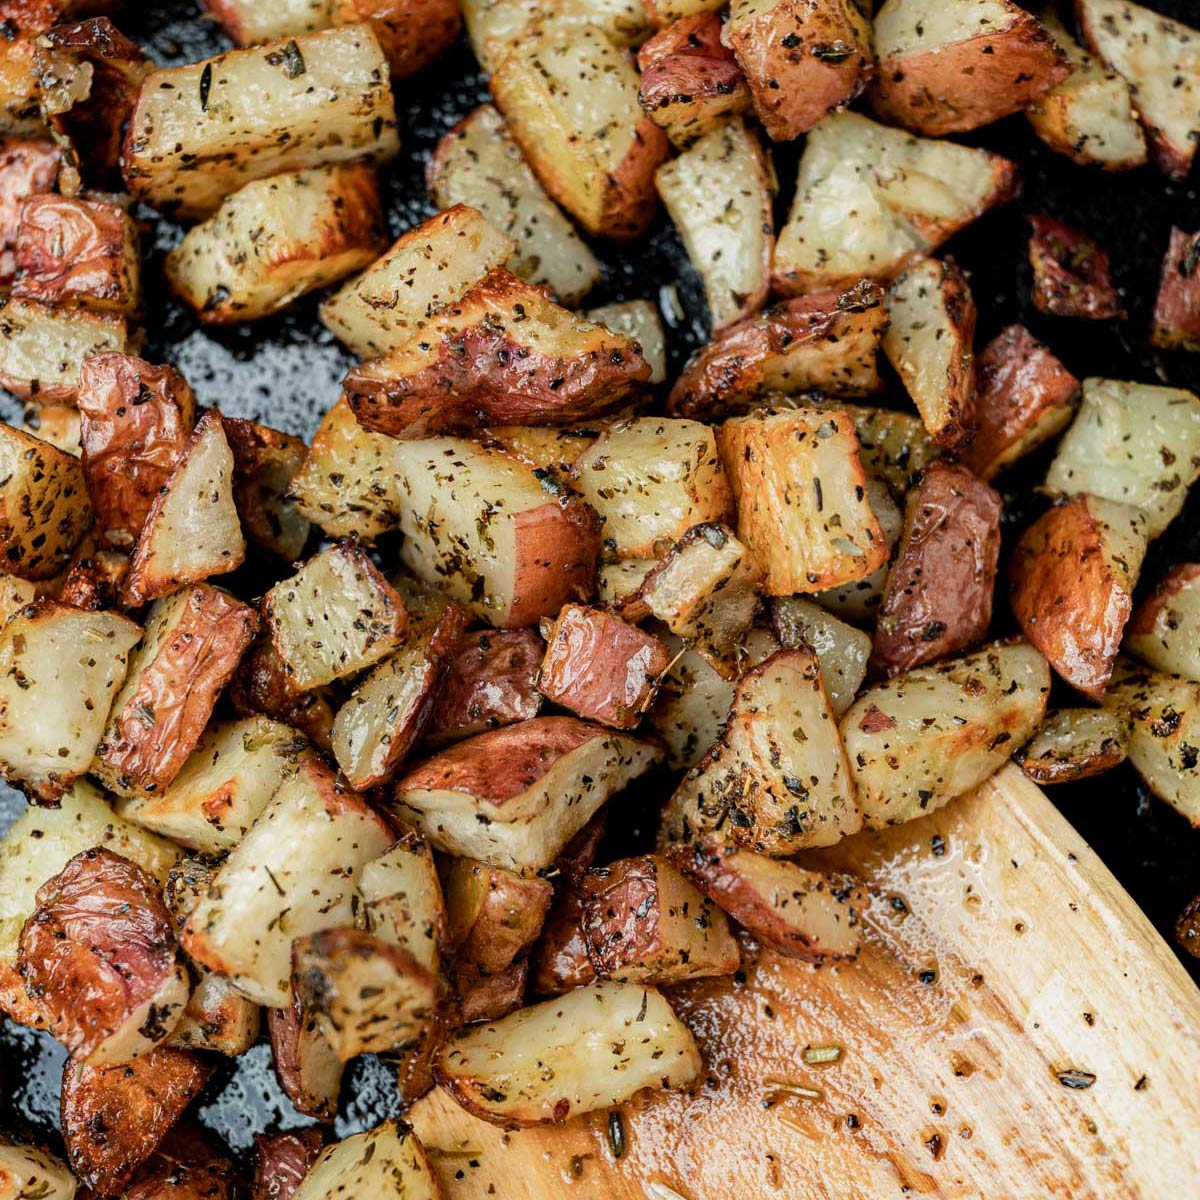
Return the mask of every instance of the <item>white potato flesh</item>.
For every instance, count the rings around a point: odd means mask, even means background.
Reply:
[[[456,1099],[473,1113],[501,1124],[527,1125],[559,1123],[578,1115],[620,1103],[647,1087],[684,1086],[701,1072],[701,1058],[691,1034],[658,990],[633,984],[608,983],[579,989],[524,1009],[498,1021],[471,1027],[454,1036],[441,1054],[438,1076]]]
[[[143,83],[126,138],[123,165],[127,185],[137,198],[180,217],[204,217],[216,209],[222,199],[249,181],[290,171],[364,158],[380,163],[394,157],[399,148],[389,66],[374,30],[364,23],[314,33],[249,49],[235,50],[206,61],[151,72]]]
[[[442,1191],[420,1143],[410,1130],[401,1131],[393,1120],[374,1129],[350,1137],[325,1148],[292,1194],[293,1200],[441,1200]]]
[[[425,837],[409,829],[391,850],[364,865],[359,880],[359,907],[366,929],[375,936],[409,953],[414,960],[431,972],[438,972],[441,956],[441,944],[445,937],[446,914],[442,888],[433,856]]]
[[[0,575],[0,626],[22,609],[32,603],[37,597],[37,584],[11,575]]]
[[[658,560],[647,558],[630,558],[603,564],[597,573],[597,601],[599,606],[611,609],[628,621],[638,622],[649,614],[649,610],[641,598],[640,592],[647,576],[658,564]]]
[[[1159,671],[1181,675],[1200,682],[1200,563],[1176,566],[1136,612],[1126,631],[1125,646],[1130,653]]]
[[[661,319],[658,310],[650,301],[640,299],[613,303],[590,310],[585,314],[588,320],[603,325],[611,331],[628,337],[639,344],[644,358],[651,367],[650,384],[657,384],[666,381],[667,367],[665,336]]]
[[[69,1168],[62,1162],[47,1152],[31,1145],[20,1145],[3,1138],[0,1142],[0,1195],[13,1200],[71,1200],[76,1194],[78,1185]]]
[[[542,188],[494,107],[484,104],[442,139],[429,168],[431,187],[436,203],[445,210],[458,203],[478,209],[494,228],[515,241],[517,250],[507,263],[508,269],[527,282],[548,286],[563,304],[576,305],[601,279],[600,263],[575,231],[573,226]]]
[[[222,976],[196,968],[198,977],[186,1007],[167,1044],[175,1047],[216,1052],[232,1058],[246,1053],[258,1040],[262,1022],[261,1007],[240,994],[229,980]]]
[[[876,53],[881,59],[944,46],[989,33],[1001,32],[1014,22],[1011,7],[1000,0],[958,0],[950,5],[941,0],[886,0],[874,18],[874,38]]]
[[[873,642],[869,635],[840,620],[812,601],[800,596],[777,598],[773,603],[773,624],[782,644],[789,649],[800,644],[806,645],[815,652],[820,663],[823,680],[834,712],[840,717],[853,701],[865,678]]]
[[[844,620],[861,625],[870,624],[882,600],[890,565],[887,561],[876,570],[863,578],[816,594],[814,598],[822,607]],[[872,510],[878,520],[890,557],[902,533],[904,517],[888,484],[881,479],[869,477],[866,484],[866,490]]]
[[[205,0],[206,7],[225,27],[239,45],[249,45],[318,31],[330,26],[333,0]]]

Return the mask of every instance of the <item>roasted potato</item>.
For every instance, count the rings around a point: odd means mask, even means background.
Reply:
[[[1158,537],[1181,511],[1190,485],[1200,476],[1200,399],[1186,390],[1095,378],[1084,380],[1081,410],[1064,436],[1045,479],[1044,490],[1055,496],[1085,493],[1143,508],[1150,539]]]
[[[600,281],[601,265],[539,183],[494,107],[485,103],[441,139],[428,163],[428,184],[438,207],[449,210],[455,205],[468,205],[479,211],[493,227],[514,241],[517,248],[506,264],[513,273],[530,284],[547,286],[566,305],[576,305]]]
[[[676,147],[683,147],[751,108],[750,88],[732,50],[722,43],[722,24],[717,12],[698,12],[667,25],[640,47],[637,58],[641,79],[639,100],[648,117],[663,129]]]
[[[351,923],[355,888],[362,865],[383,853],[394,839],[386,821],[337,780],[332,771],[313,758],[302,762],[296,772],[282,783],[267,808],[219,868],[208,891],[201,898],[181,931],[181,945],[194,960],[210,969],[229,976],[243,994],[261,1004],[279,1008],[289,1003],[292,939]]]
[[[249,420],[229,418],[224,421],[225,431],[234,459],[234,500],[245,535],[261,548],[290,563],[300,557],[311,532],[310,522],[298,512],[295,502],[287,495],[290,486],[306,457],[307,447],[302,439]]]
[[[1026,776],[1043,786],[1089,778],[1119,765],[1127,756],[1128,729],[1121,717],[1109,710],[1088,708],[1063,708],[1050,715],[1029,742],[1014,755]]]
[[[7,135],[29,138],[44,138],[50,133],[42,109],[42,89],[40,83],[35,42],[29,37],[4,38],[0,48],[0,132]]]
[[[656,988],[633,984],[600,983],[524,1009],[501,1020],[459,1031],[449,1040],[438,1062],[438,1077],[457,1102],[478,1117],[511,1127],[564,1122],[570,1117],[619,1103],[646,1087],[682,1086],[692,1081],[701,1070],[701,1059],[691,1034]],[[554,1070],[547,1074],[544,1064],[554,1062]]]
[[[77,1191],[77,1183],[66,1165],[49,1153],[35,1146],[18,1144],[4,1139],[0,1141],[0,1193],[19,1199],[27,1197],[39,1197],[43,1200],[73,1200]]]
[[[657,170],[654,182],[668,213],[677,228],[693,266],[704,283],[712,331],[718,332],[759,310],[765,300],[769,284],[773,243],[771,168],[756,136],[740,119],[711,130]]]
[[[668,400],[668,411],[677,416],[707,421],[747,412],[767,401],[778,403],[780,397],[816,390],[847,396],[863,396],[882,388],[876,357],[887,321],[882,289],[865,279],[846,292],[822,292],[785,301],[728,328],[694,355],[674,385]]]
[[[377,938],[403,950],[432,975],[438,972],[447,938],[447,916],[442,887],[429,843],[422,833],[406,826],[394,845],[383,854],[363,865],[358,885],[359,911],[365,929]]]
[[[844,108],[862,92],[874,72],[871,25],[854,0],[733,0],[721,40],[733,50],[748,82],[756,115],[773,141],[790,141],[812,128],[829,113]]]
[[[258,1041],[261,1027],[261,1008],[240,994],[229,980],[221,975],[194,968],[198,975],[187,1004],[167,1043],[175,1047],[219,1053],[231,1058],[238,1057],[250,1050]]]
[[[640,110],[636,68],[596,27],[557,28],[553,25],[521,37],[506,49],[492,70],[490,85],[493,100],[507,122],[511,134],[548,193],[592,235],[631,240],[646,231],[655,213],[654,172],[670,153],[666,134]]]
[[[131,664],[125,684],[115,700],[92,769],[110,791],[123,796],[152,795],[169,787],[198,743],[219,696],[257,632],[258,619],[254,609],[208,584],[190,586],[156,603],[148,615],[141,644]]]
[[[171,920],[156,879],[137,864],[99,846],[80,853],[38,889],[35,908],[21,931],[17,967],[29,994],[45,1016],[51,1031],[75,1060],[93,1067],[123,1062],[148,1053],[169,1036],[182,1014],[191,990],[189,976],[179,961]]]
[[[818,402],[826,407],[845,411],[853,420],[860,444],[860,455],[865,469],[872,480],[884,484],[895,497],[903,498],[927,466],[939,456],[939,450],[918,414],[893,409],[846,403],[837,399],[825,399]]]
[[[1016,165],[1000,156],[948,142],[921,138],[875,123],[856,113],[845,112],[826,117],[807,137],[790,214],[777,239],[773,263],[773,287],[786,294],[850,287],[862,277],[888,280],[911,262],[930,252],[989,208],[1012,197],[1016,186]]]
[[[580,605],[566,605],[552,622],[547,621],[544,635],[547,644],[536,685],[547,699],[587,719],[618,729],[629,730],[636,728],[655,695],[658,680],[669,664],[669,653],[659,638],[609,613]]]
[[[780,646],[786,649],[809,648],[817,655],[826,692],[835,715],[840,716],[853,701],[866,675],[872,642],[867,634],[840,620],[812,601],[800,596],[773,598],[771,605],[771,624]]]
[[[344,1065],[312,1017],[303,1011],[297,994],[285,1007],[270,1010],[267,1015],[267,1026],[275,1072],[281,1088],[298,1112],[325,1122],[332,1122],[337,1112]]]
[[[269,1135],[259,1135],[256,1141],[256,1163],[251,1200],[290,1200],[296,1190],[323,1149],[325,1134],[319,1127],[307,1127]]]
[[[487,448],[498,450],[539,472],[569,478],[575,464],[587,449],[605,432],[629,420],[634,406],[626,406],[612,413],[574,424],[562,426],[538,425],[493,425],[475,435]]]
[[[123,1200],[235,1200],[237,1182],[232,1163],[221,1156],[197,1161],[182,1161],[161,1152],[154,1155],[140,1171],[124,1195]]]
[[[997,643],[981,651],[933,666],[920,667],[868,688],[841,718],[841,732],[866,827],[881,828],[919,818],[982,783],[1028,740],[1043,720],[1050,683],[1049,663],[1032,645],[1019,643]]]
[[[717,0],[642,0],[645,10],[654,24],[660,28],[667,27],[676,22],[699,14],[715,12],[725,6]]]
[[[657,566],[658,560],[651,558],[627,558],[602,564],[598,571],[596,591],[598,605],[614,612],[627,621],[640,622],[651,614],[642,597],[641,590],[647,576]]]
[[[643,357],[651,369],[648,383],[661,385],[667,378],[667,356],[664,331],[658,309],[649,300],[629,300],[606,305],[590,310],[586,315],[588,320],[602,325],[612,332],[629,338],[639,346]]]
[[[1195,957],[1200,957],[1200,896],[1196,896],[1187,904],[1175,922],[1175,938],[1179,945]]]
[[[769,410],[730,419],[717,430],[718,449],[738,505],[738,535],[756,557],[764,573],[763,592],[773,596],[818,591],[864,578],[885,562],[889,551],[881,528],[870,506],[854,423],[844,411],[798,408],[791,410]]]
[[[62,576],[58,597],[60,603],[87,611],[96,612],[117,607],[128,564],[128,557],[117,550],[97,549],[90,534],[77,550],[66,573]]]
[[[414,768],[395,785],[392,803],[399,816],[422,829],[436,848],[518,872],[546,868],[608,798],[663,757],[658,746],[569,717],[541,717],[481,734],[454,745]]]
[[[1159,582],[1151,594],[1140,604],[1126,628],[1124,645],[1127,651],[1159,671],[1181,675],[1200,682],[1200,564],[1182,563],[1172,568]]]
[[[57,184],[63,151],[51,141],[0,136],[0,283],[7,285],[12,282],[17,269],[16,253],[21,212],[27,199],[52,192]]]
[[[228,695],[236,711],[244,716],[265,715],[294,729],[325,751],[329,751],[337,697],[326,687],[303,692],[293,682],[282,660],[274,650],[269,634],[260,634],[258,641],[243,659],[229,687]]]
[[[399,145],[389,71],[378,37],[369,25],[357,24],[230,52],[206,61],[152,71],[144,81],[129,124],[122,159],[125,182],[135,197],[177,217],[201,218],[216,210],[222,199],[249,182],[288,172],[365,158],[378,163],[395,156]]]
[[[339,1200],[343,1197],[354,1197],[358,1200],[385,1200],[398,1196],[406,1200],[440,1200],[442,1192],[420,1142],[406,1125],[402,1131],[395,1121],[388,1121],[374,1129],[351,1136],[326,1148],[312,1165],[304,1179],[292,1194],[293,1200]]]
[[[83,470],[100,533],[110,545],[125,548],[134,544],[157,497],[185,452],[195,422],[196,402],[187,380],[171,366],[155,366],[142,359],[123,353],[102,353],[86,359],[80,372],[78,401]]]
[[[980,479],[989,480],[1068,426],[1075,412],[1080,383],[1055,356],[1021,325],[1010,325],[1000,332],[975,358],[976,389],[974,411],[974,436],[963,452],[963,460]]]
[[[1093,319],[1123,318],[1125,314],[1120,297],[1111,280],[1107,253],[1091,237],[1047,216],[1033,216],[1029,218],[1033,230],[1029,245],[1029,257],[1033,272],[1032,298],[1037,308],[1049,314]]]
[[[1200,234],[1190,234],[1172,226],[1169,245],[1164,258],[1159,289],[1155,303],[1151,343],[1158,348],[1200,351],[1200,276],[1196,269],[1200,261]]]

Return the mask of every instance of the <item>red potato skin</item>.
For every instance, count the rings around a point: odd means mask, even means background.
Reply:
[[[260,1135],[256,1141],[257,1161],[252,1190],[252,1200],[289,1200],[305,1177],[324,1147],[325,1135],[321,1129],[309,1127],[271,1135]]]
[[[231,1200],[235,1193],[235,1180],[231,1163],[217,1159],[202,1162],[155,1161],[152,1166],[144,1170],[124,1194],[123,1200]]]
[[[130,787],[152,791],[163,789],[173,780],[203,732],[219,694],[231,678],[244,652],[253,641],[260,625],[255,610],[211,586],[202,584],[189,588],[188,609],[153,662],[142,671],[137,688],[121,713],[115,715],[96,755]]]
[[[1047,314],[1092,319],[1124,318],[1125,312],[1118,293],[1111,279],[1107,253],[1089,236],[1049,217],[1032,215],[1029,219],[1033,231],[1029,247],[1029,255],[1034,277],[1032,297],[1037,308]]]
[[[543,617],[559,611],[563,604],[590,596],[594,592],[595,570],[601,547],[601,520],[594,511],[577,497],[566,495],[554,502],[518,514],[515,519],[516,558],[514,568],[514,590],[506,624],[518,628],[534,624]]]
[[[580,881],[572,881],[562,890],[551,909],[539,940],[532,953],[531,988],[536,995],[556,995],[593,982],[597,974],[588,953],[588,941],[584,929],[584,902]]]
[[[535,680],[545,647],[535,628],[513,630],[482,630],[466,634],[459,643],[436,701],[430,727],[430,737],[435,740],[453,740],[537,716],[541,701]]]
[[[126,1064],[90,1068],[69,1060],[64,1072],[61,1100],[61,1122],[69,1163],[78,1181],[101,1197],[114,1197],[122,1193],[139,1168],[149,1158],[208,1080],[212,1068],[198,1055],[187,1051],[161,1047]]]
[[[529,969],[528,960],[523,957],[501,972],[490,976],[476,977],[459,982],[456,1016],[459,1024],[470,1024],[478,1021],[499,1019],[523,1007]]]
[[[930,465],[907,499],[904,529],[878,614],[871,659],[872,669],[888,677],[964,650],[983,638],[991,621],[993,592],[999,557],[1002,502],[999,495],[964,467],[937,461]]]
[[[338,0],[335,15],[336,24],[351,24],[366,21],[373,26],[396,79],[406,77],[426,67],[451,47],[457,39],[462,27],[461,13],[456,0]]]
[[[274,510],[278,497],[263,480],[260,471],[277,457],[287,459],[294,463],[293,476],[305,458],[308,447],[302,439],[246,419],[224,417],[223,424],[227,440],[234,458],[234,500],[245,535],[259,546],[280,556],[279,543],[283,533]]]
[[[313,1029],[311,1018],[304,1013],[297,993],[293,990],[293,1002],[289,1008],[267,1010],[266,1021],[274,1068],[280,1086],[295,1108],[304,1115],[326,1122],[332,1121],[336,1115],[337,1097],[320,1097],[307,1092],[302,1085],[300,1061],[300,1040],[302,1032]]]
[[[1061,362],[1021,325],[1009,326],[993,339],[976,358],[975,434],[962,456],[965,464],[982,479],[990,480],[1020,453],[1027,453],[1063,427],[1069,419],[1080,383]]]
[[[12,282],[17,270],[17,246],[21,212],[24,202],[30,197],[53,192],[58,177],[62,155],[61,149],[47,140],[0,138],[0,284],[6,285]]]
[[[1190,234],[1173,226],[1163,263],[1159,290],[1156,299],[1150,343],[1158,348],[1200,351],[1200,244],[1200,233]]]
[[[540,668],[538,687],[550,701],[572,710],[580,716],[621,730],[634,729],[654,698],[658,679],[670,665],[670,652],[660,639],[612,614],[585,606],[567,605],[546,633],[547,649]]]
[[[179,971],[175,938],[169,914],[156,881],[139,866],[104,848],[95,848],[75,855],[61,872],[38,888],[36,908],[21,931],[18,969],[31,996],[47,1018],[51,1031],[76,1059],[85,1060],[127,1021],[134,1010],[157,992],[165,980]],[[149,1039],[160,1040],[168,1035],[171,1027],[152,1027],[159,1018],[152,1008],[142,1032]]]

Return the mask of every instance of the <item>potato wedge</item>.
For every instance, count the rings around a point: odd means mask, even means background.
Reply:
[[[29,1197],[41,1197],[45,1200],[73,1200],[77,1191],[77,1183],[67,1166],[52,1155],[36,1146],[19,1144],[3,1139],[0,1143],[0,1193],[16,1198]]]
[[[870,829],[900,824],[935,810],[986,780],[1035,732],[1043,718],[1050,686],[1049,663],[1033,646],[1019,642],[995,644],[975,653],[933,666],[919,668],[867,689],[841,718],[841,730],[865,825]]]
[[[757,117],[773,141],[790,141],[811,129],[829,113],[844,108],[863,91],[874,72],[871,25],[854,0],[733,0],[721,40],[732,48],[747,79]]]
[[[790,215],[777,240],[773,264],[773,287],[786,294],[849,287],[864,276],[885,281],[988,210],[1012,197],[1016,184],[1016,164],[996,155],[947,142],[918,138],[849,112],[830,115],[810,132],[806,141]]]
[[[1200,234],[1189,234],[1176,227],[1172,227],[1168,248],[1163,261],[1159,290],[1156,299],[1150,344],[1160,348],[1200,351],[1200,276],[1195,269],[1200,259]]]
[[[494,102],[507,121],[509,131],[548,193],[592,235],[625,240],[635,238],[646,230],[655,213],[654,172],[670,153],[666,134],[643,113],[638,101],[638,75],[633,65],[600,29],[588,26],[564,29],[553,26],[522,37],[509,47],[492,70],[490,86]]]
[[[889,551],[881,528],[870,506],[854,423],[844,411],[798,408],[789,411],[769,410],[728,420],[717,430],[717,446],[738,505],[738,535],[757,558],[764,573],[764,593],[774,596],[818,591],[864,578],[885,562]]]
[[[1121,716],[1107,709],[1063,708],[1050,715],[1029,742],[1014,755],[1026,776],[1042,786],[1090,778],[1120,764],[1127,756],[1128,730]]]
[[[539,183],[494,107],[485,103],[442,138],[429,161],[426,175],[435,201],[443,210],[465,204],[482,213],[492,227],[514,241],[517,249],[507,261],[508,269],[529,284],[548,286],[564,305],[576,305],[600,280],[601,270],[599,262]]]
[[[887,320],[882,289],[864,279],[848,291],[819,293],[782,302],[753,317],[731,326],[692,357],[670,393],[667,410],[676,416],[712,420],[749,411],[765,402],[780,403],[779,398],[818,390],[837,395],[862,396],[882,389],[876,358]]]
[[[974,425],[975,381],[972,356],[977,312],[966,278],[952,260],[922,259],[899,276],[887,296],[888,325],[882,343],[885,354],[898,373],[934,441],[944,449],[956,450],[967,443]]]
[[[289,1200],[323,1149],[325,1133],[317,1127],[307,1127],[269,1135],[259,1135],[256,1141],[257,1156],[251,1200]]]
[[[773,598],[771,605],[771,624],[780,646],[786,649],[809,648],[817,655],[826,692],[835,715],[840,717],[853,701],[865,678],[872,640],[867,634],[840,620],[812,601],[800,596]]]
[[[256,48],[235,50],[206,61],[154,71],[145,79],[127,132],[122,161],[126,184],[135,197],[182,219],[205,217],[219,207],[221,200],[247,183],[279,174],[362,158],[378,163],[396,156],[399,144],[388,66],[373,28],[359,24],[310,34]],[[288,138],[279,138],[280,128],[287,128]]]
[[[654,185],[681,237],[692,264],[704,284],[712,331],[718,332],[756,312],[767,298],[773,245],[771,169],[756,135],[741,121],[733,121],[699,137],[677,157],[657,168]]]
[[[370,265],[382,250],[383,225],[378,182],[373,166],[361,163],[337,163],[251,181],[227,197],[213,216],[192,228],[165,260],[166,275],[177,293],[205,324],[229,324],[262,319],[281,311],[305,294],[329,286]]]
[[[1085,42],[1098,57],[1127,80],[1133,95],[1133,104],[1146,131],[1153,159],[1167,174],[1180,179],[1187,175],[1200,135],[1200,32],[1150,9],[1124,0],[1076,0],[1076,13]]]
[[[299,1112],[324,1122],[332,1122],[337,1113],[344,1066],[312,1017],[303,1011],[297,994],[286,1007],[268,1010],[267,1026],[276,1076],[284,1093]]]
[[[859,956],[863,940],[863,917],[870,903],[869,894],[850,877],[808,870],[792,862],[777,860],[742,849],[699,850],[680,856],[679,865],[702,892],[761,942],[786,955],[821,965],[830,961],[851,961]]]
[[[1029,257],[1033,272],[1032,298],[1038,309],[1049,314],[1092,319],[1124,318],[1125,313],[1120,296],[1110,277],[1108,256],[1095,240],[1083,233],[1049,217],[1036,215],[1029,218],[1033,230],[1029,245]]]
[[[335,1200],[352,1196],[362,1200],[386,1200],[397,1197],[401,1200],[440,1200],[442,1192],[420,1142],[406,1125],[402,1131],[395,1121],[388,1121],[374,1129],[354,1135],[326,1148],[312,1165],[304,1179],[292,1195],[292,1200]]]
[[[11,284],[17,269],[16,253],[21,211],[27,198],[53,192],[59,176],[62,156],[62,149],[49,140],[0,136],[0,284]]]
[[[1160,672],[1182,675],[1200,683],[1200,564],[1182,563],[1172,568],[1159,582],[1151,594],[1140,604],[1126,628],[1124,649]]]
[[[665,382],[667,375],[667,355],[663,325],[657,308],[649,300],[629,300],[606,305],[587,311],[587,320],[604,326],[612,332],[629,338],[638,345],[645,360],[651,367],[648,383],[659,384]]]
[[[478,735],[441,752],[409,772],[396,785],[391,803],[399,816],[420,828],[438,849],[519,872],[549,866],[565,846],[609,798],[663,757],[657,746],[568,717],[541,717]]]
[[[403,950],[429,973],[437,974],[447,940],[446,904],[432,852],[427,839],[415,829],[405,827],[395,844],[383,854],[363,865],[358,885],[359,911],[366,930],[379,939]]]
[[[316,760],[305,760],[291,777],[285,780],[260,818],[219,868],[210,887],[190,915],[181,933],[181,945],[197,963],[230,977],[244,996],[277,1009],[290,1000],[291,942],[296,937],[351,923],[354,892],[362,865],[383,853],[394,839],[386,821],[335,779],[333,772]]]
[[[1084,380],[1082,405],[1076,418],[1063,437],[1046,477],[1043,489],[1054,496],[1086,493],[1143,508],[1147,518],[1147,532],[1151,539],[1158,537],[1181,511],[1190,485],[1200,476],[1200,398],[1186,390],[1091,378]]]
[[[229,418],[223,422],[234,460],[234,498],[244,532],[257,546],[288,562],[299,559],[311,533],[311,524],[298,510],[288,493],[292,481],[305,460],[308,449],[302,439],[249,420]]]
[[[533,287],[503,268],[493,272],[400,349],[351,369],[343,385],[358,420],[366,429],[404,439],[468,432],[490,424],[573,424],[612,409],[636,394],[651,372],[635,342],[555,305],[541,288]]]
[[[134,547],[122,597],[127,606],[134,607],[210,577],[228,573],[241,565],[245,557],[245,542],[233,496],[234,461],[218,410],[209,408],[199,420],[173,471],[154,499]]]

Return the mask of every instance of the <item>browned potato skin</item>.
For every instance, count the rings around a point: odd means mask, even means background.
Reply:
[[[532,970],[530,984],[537,995],[555,995],[591,983],[597,976],[588,952],[588,942],[584,929],[584,903],[580,882],[572,881],[563,889],[550,910],[540,938],[531,956]]]
[[[642,45],[636,58],[641,75],[640,104],[651,120],[665,130],[674,144],[681,146],[749,109],[751,102],[750,89],[733,53],[721,40],[721,20],[717,13],[701,13],[678,20],[658,32]]]
[[[649,379],[651,369],[636,343],[597,325],[593,332],[573,338],[570,355],[539,352],[536,324],[528,341],[512,334],[510,326],[520,333],[527,313],[532,317],[550,298],[546,290],[524,282],[504,268],[491,273],[457,306],[468,319],[464,328],[456,319],[452,332],[423,332],[398,354],[351,369],[344,382],[346,396],[362,427],[402,439],[468,432],[491,425],[520,424],[558,425],[575,423],[615,407]],[[414,370],[394,369],[415,345],[424,345],[438,337],[435,361],[418,360]]]
[[[330,747],[330,733],[335,716],[335,708],[328,689],[320,688],[301,693],[292,683],[284,665],[274,648],[269,635],[263,635],[242,660],[230,684],[228,697],[241,715],[263,714],[290,726],[305,734],[314,744],[327,751]]]
[[[993,594],[1000,548],[1001,497],[964,467],[938,461],[930,465],[907,498],[904,531],[888,576],[874,636],[871,667],[886,677],[964,650],[983,639],[991,620]]]
[[[485,1020],[496,1020],[523,1007],[529,968],[528,959],[521,958],[496,975],[481,977],[466,984],[460,983],[456,1015],[459,1024],[468,1024]]]
[[[864,280],[846,292],[828,291],[787,300],[724,330],[690,360],[668,396],[667,411],[672,416],[708,422],[750,410],[765,396],[764,373],[773,360],[795,351],[797,341],[811,343],[812,355],[807,371],[797,368],[788,383],[790,392],[817,388],[855,397],[877,391],[883,385],[874,364],[879,339],[887,320],[879,285]]]
[[[654,698],[657,681],[670,664],[670,652],[660,639],[608,612],[579,605],[565,605],[546,633],[547,649],[541,665],[538,687],[549,700],[571,710],[583,717],[621,730],[635,729]]]
[[[1200,581],[1200,563],[1178,563],[1157,583],[1153,590],[1139,605],[1133,614],[1126,629],[1126,635],[1140,634],[1154,636],[1156,624],[1164,609],[1168,610],[1179,590]]]
[[[63,581],[58,598],[60,603],[86,611],[98,611],[117,608],[128,564],[127,557],[117,551],[98,549],[87,539],[76,553]]]
[[[28,992],[44,1013],[54,1035],[76,1059],[85,1060],[170,978],[179,972],[175,939],[170,917],[156,880],[135,863],[99,846],[73,857],[62,871],[42,885],[37,894],[37,906],[21,931],[18,967]],[[157,1018],[152,1010],[142,1031],[149,1040],[161,1040],[170,1030],[151,1028]]]
[[[1200,958],[1200,894],[1189,902],[1176,921],[1175,930],[1176,941],[1192,956]]]
[[[1196,352],[1200,349],[1200,234],[1190,234],[1172,226],[1169,245],[1163,261],[1160,285],[1155,304],[1151,341],[1154,346],[1167,349],[1177,348]]]
[[[431,63],[454,44],[462,28],[461,14],[456,0],[338,0],[333,11],[336,24],[349,24],[365,21],[372,25],[391,66],[393,75],[398,78],[413,74]]]
[[[259,546],[287,561],[295,560],[300,556],[307,538],[308,522],[293,511],[291,503],[272,483],[274,473],[284,465],[290,472],[288,483],[300,468],[309,449],[302,439],[249,420],[224,417],[224,428],[234,459],[234,497],[244,534]],[[281,522],[280,509],[286,504],[291,516],[286,526]]]
[[[232,1163],[196,1138],[198,1144],[160,1149],[139,1173],[133,1184],[125,1192],[122,1200],[233,1200],[237,1181]],[[167,1139],[168,1143],[183,1142],[177,1127]]]
[[[1090,237],[1052,218],[1038,215],[1029,218],[1033,231],[1028,249],[1034,276],[1032,299],[1039,310],[1054,315],[1093,319],[1123,318],[1125,314],[1120,297],[1111,279],[1107,253]]]
[[[933,48],[881,58],[871,92],[872,106],[884,119],[930,137],[968,131],[1024,109],[1065,79],[1071,69],[1061,48],[1036,19],[1013,4],[1008,6],[1019,19],[1006,29]]]
[[[6,137],[0,139],[0,284],[11,284],[17,269],[16,249],[22,207],[29,197],[46,194],[52,191],[58,177],[62,155],[61,149],[49,141]]]
[[[270,1135],[260,1135],[256,1141],[257,1161],[250,1200],[289,1200],[321,1152],[325,1143],[325,1135],[320,1128],[309,1127]]]
[[[151,1155],[207,1081],[212,1069],[198,1054],[160,1046],[151,1053],[124,1064],[102,1067],[88,1067],[68,1061],[64,1073],[61,1100],[61,1124],[70,1166],[79,1181],[103,1198],[121,1194],[138,1169]]]
[[[131,788],[162,790],[173,780],[203,732],[218,697],[258,631],[258,618],[253,608],[204,583],[190,588],[188,609],[153,662],[142,671],[136,689],[121,712],[111,715],[109,729],[97,750],[97,756]],[[147,711],[154,715],[151,724],[144,718]]]
[[[730,25],[729,42],[748,80],[756,114],[770,137],[776,141],[790,141],[815,126],[828,112],[845,107],[863,91],[874,72],[870,25],[850,0],[781,0],[775,7],[736,29]]]
[[[133,356],[115,352],[92,356],[81,367],[78,400],[81,417],[82,463],[100,532],[113,546],[126,547],[134,543],[159,492],[182,457],[194,424],[195,398],[185,378],[170,365],[157,366]]]
[[[976,357],[975,433],[963,454],[963,461],[981,480],[990,480],[1005,467],[1061,430],[1070,420],[1080,383],[1061,362],[1021,325],[1009,326],[999,333]]]
[[[1034,758],[1027,755],[1030,748],[1028,744],[1014,755],[1024,774],[1042,787],[1079,781],[1096,776],[1114,768],[1127,759],[1127,750],[1125,745],[1114,739],[1106,739],[1085,757],[1069,762],[1048,758]]]
[[[302,1033],[314,1030],[312,1018],[303,1011],[298,995],[293,991],[293,1004],[288,1008],[267,1010],[267,1028],[275,1072],[280,1086],[299,1113],[327,1122],[332,1121],[336,1115],[338,1097],[336,1093],[332,1096],[317,1095],[306,1090],[303,1084],[300,1058]]]

